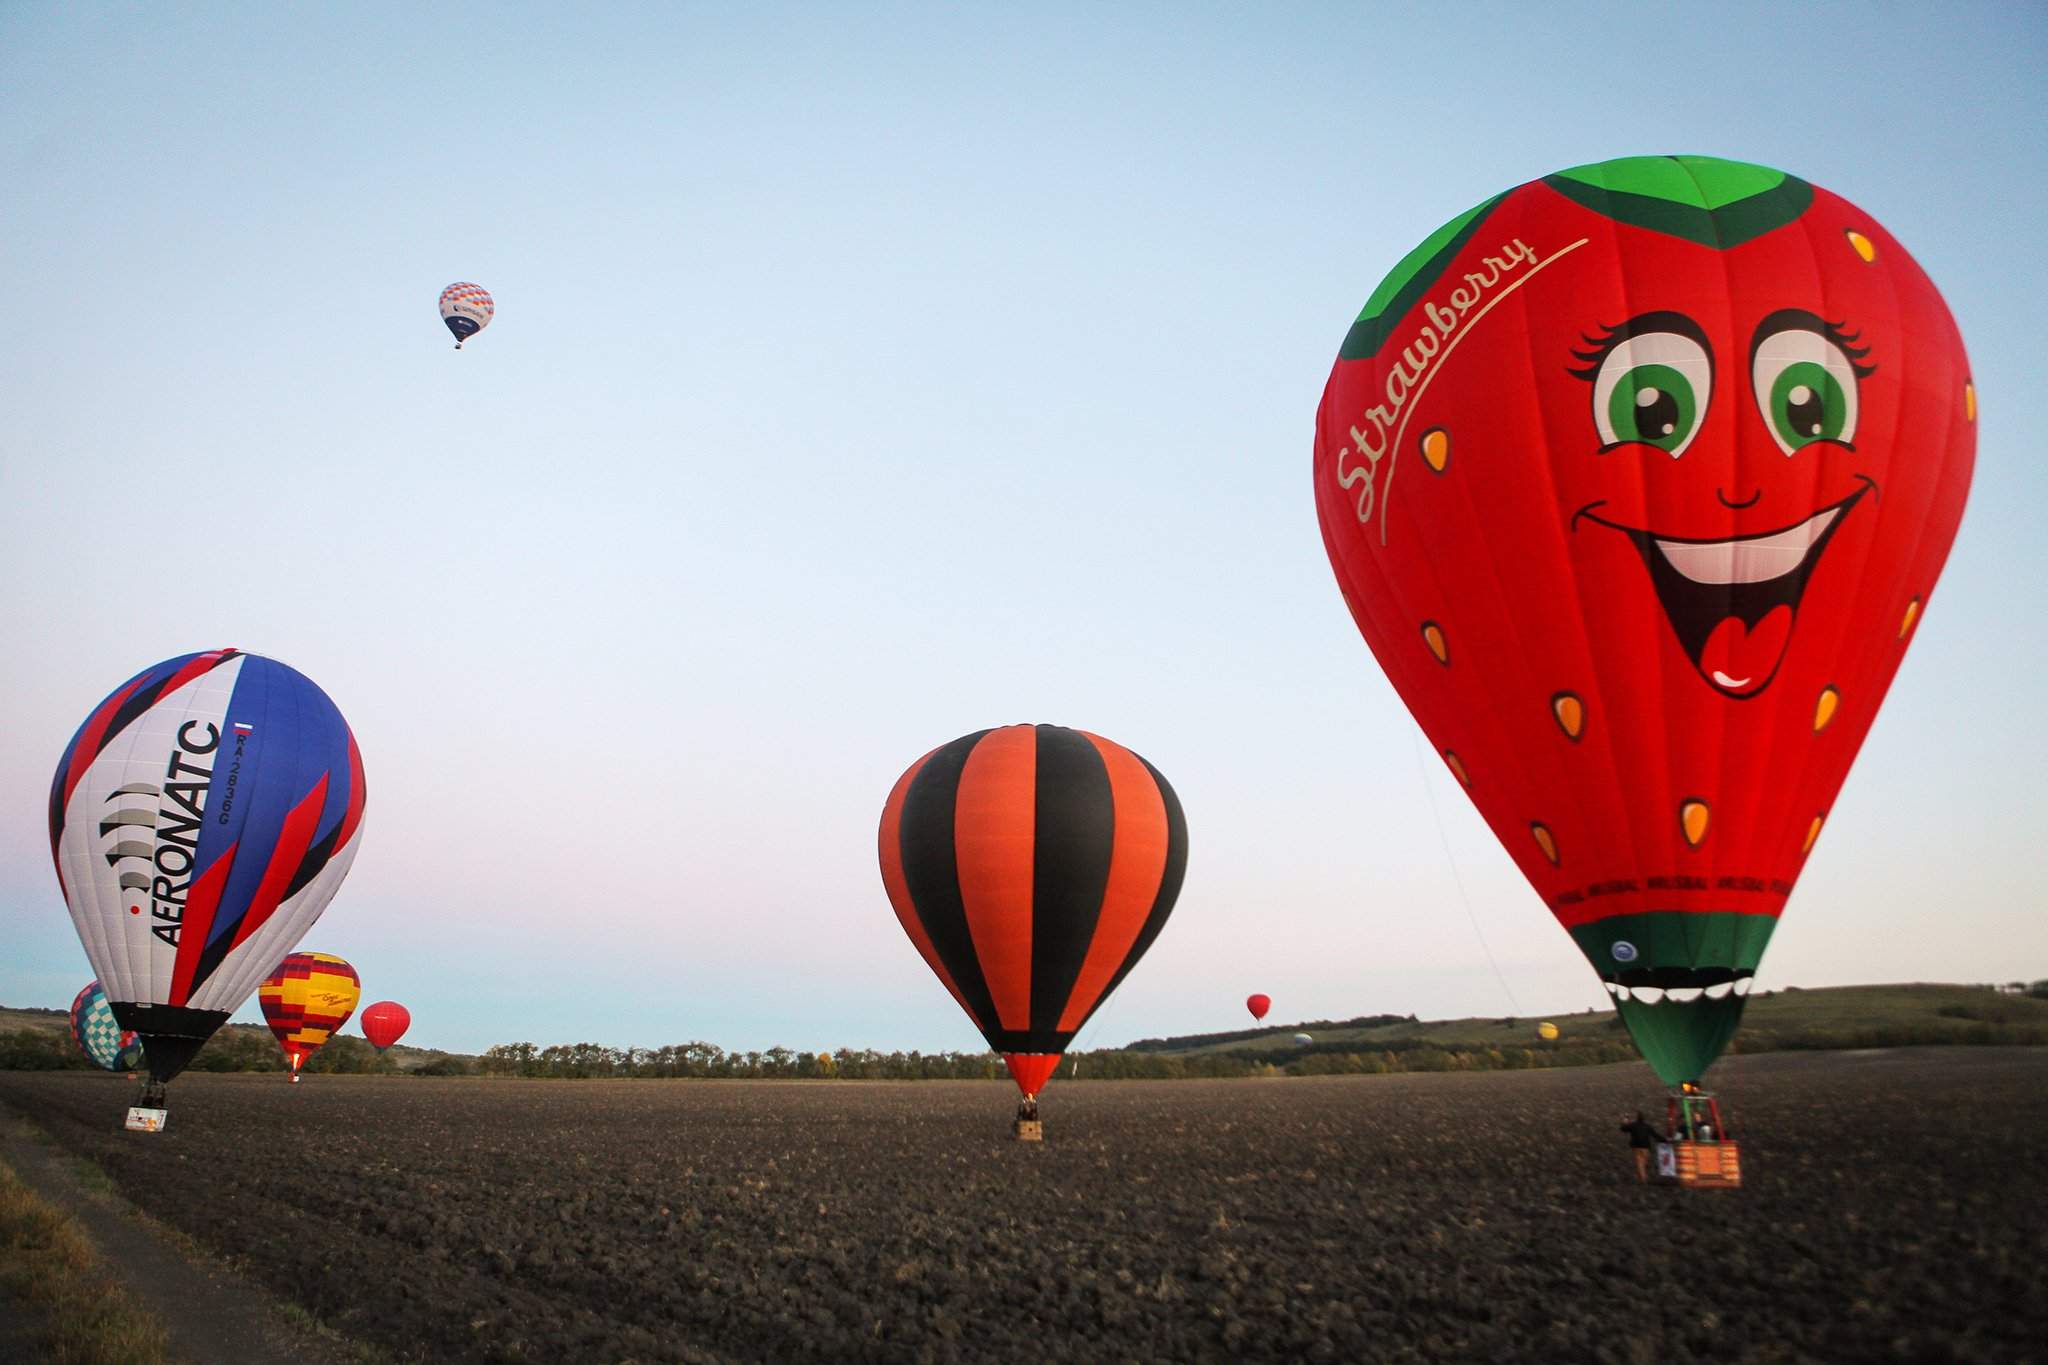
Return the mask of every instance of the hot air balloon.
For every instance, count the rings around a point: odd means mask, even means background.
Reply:
[[[1974,461],[1976,398],[1962,342],[1940,295],[1905,249],[1865,211],[1780,170],[1703,157],[1632,157],[1560,171],[1487,200],[1428,237],[1381,282],[1345,338],[1319,408],[1312,475],[1324,543],[1356,624],[1445,764],[1606,985],[1643,1055],[1667,1085],[1697,1080],[1732,1036],[1763,951],[1928,602],[1961,517]]]
[[[348,726],[327,696],[302,674],[268,658],[222,649],[168,659],[131,678],[91,711],[57,764],[49,802],[50,839],[58,877],[78,933],[120,1025],[141,1037],[152,1077],[134,1121],[161,1124],[164,1088],[321,914],[346,874],[359,845],[366,794],[361,759]]]
[[[1299,1047],[1308,1047],[1314,1042],[1312,1035],[1305,1032],[1298,1032],[1292,1036],[1292,1042]]]
[[[1538,1024],[1537,1032],[1540,1039],[1544,1041],[1555,1041],[1560,1035],[1560,1031],[1556,1023],[1545,1021]]]
[[[1185,871],[1186,827],[1178,799],[1165,779],[1142,758],[1094,734],[1052,725],[1015,725],[972,733],[928,753],[900,777],[885,804],[879,832],[880,873],[900,923],[921,955],[1004,1061],[1023,1098],[1019,1123],[1036,1123],[1036,1097],[1071,1039],[1149,948],[1171,913]]]
[[[456,339],[455,348],[461,349],[465,341],[489,325],[494,315],[495,305],[489,293],[475,283],[459,282],[445,287],[439,298],[439,309],[442,320]]]
[[[365,1036],[380,1053],[397,1043],[409,1027],[411,1015],[405,1007],[395,1002],[381,1001],[365,1007],[361,1014],[360,1025]]]
[[[1264,994],[1252,994],[1247,998],[1246,1006],[1255,1021],[1262,1021],[1271,1007],[1270,997]]]
[[[285,958],[258,989],[259,1003],[267,1023],[289,1058],[291,1082],[298,1083],[304,1060],[327,1043],[330,1037],[341,1029],[354,1010],[360,996],[360,981],[353,967],[340,957],[310,952],[296,952]]]
[[[116,1021],[111,1006],[96,979],[88,983],[76,996],[68,1013],[72,1036],[82,1052],[98,1066],[113,1072],[134,1071],[142,1065],[143,1055],[140,1041],[133,1032],[123,1030]]]

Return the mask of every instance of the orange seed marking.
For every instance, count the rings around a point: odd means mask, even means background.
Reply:
[[[1802,849],[1802,854],[1810,852],[1816,841],[1824,823],[1825,814],[1817,814],[1814,818],[1806,835]]]
[[[1710,818],[1710,809],[1706,802],[1697,798],[1689,798],[1681,803],[1679,813],[1683,837],[1690,847],[1698,847],[1706,836]]]
[[[1430,468],[1440,475],[1446,467],[1450,452],[1450,441],[1447,431],[1440,426],[1424,431],[1419,441],[1420,453]]]
[[[1577,741],[1582,735],[1585,717],[1584,705],[1578,695],[1568,692],[1558,692],[1552,698],[1552,707],[1555,718],[1564,732],[1570,739]]]
[[[1555,840],[1550,830],[1540,822],[1532,822],[1530,827],[1532,834],[1548,861],[1554,866],[1559,865],[1560,859]]]
[[[1840,695],[1837,689],[1831,684],[1823,688],[1818,697],[1813,720],[1813,732],[1819,733],[1825,730],[1835,715],[1839,705]]]
[[[1904,615],[1898,634],[1898,638],[1903,640],[1912,629],[1919,613],[1921,599],[1916,596],[1910,600]]]
[[[1865,235],[1853,229],[1847,229],[1844,234],[1852,248],[1865,263],[1874,263],[1876,256],[1876,249],[1873,242]]]
[[[1422,626],[1422,634],[1428,648],[1439,663],[1448,666],[1448,652],[1447,641],[1441,628],[1433,621],[1425,621]]]

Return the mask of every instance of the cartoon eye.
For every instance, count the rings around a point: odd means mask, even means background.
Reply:
[[[1593,418],[1605,450],[1629,443],[1649,444],[1679,458],[1696,435],[1712,392],[1712,360],[1691,321],[1676,314],[1649,314],[1631,321],[1602,339],[1594,352],[1574,352],[1593,364],[1591,369],[1572,372],[1593,382]]]
[[[1752,386],[1766,425],[1787,457],[1816,441],[1852,445],[1857,422],[1859,378],[1874,369],[1856,363],[1868,350],[1853,345],[1854,337],[1802,310],[1782,310],[1761,323],[1752,347]]]

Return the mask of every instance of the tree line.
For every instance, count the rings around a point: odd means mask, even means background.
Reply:
[[[729,1052],[703,1040],[649,1048],[582,1043],[541,1046],[528,1042],[497,1044],[476,1057],[404,1050],[405,1064],[358,1037],[340,1036],[312,1055],[302,1069],[314,1073],[560,1078],[855,1080],[997,1080],[1006,1074],[1001,1058],[992,1052],[907,1052],[846,1048],[823,1054],[784,1047]],[[1452,1045],[1416,1038],[1317,1041],[1298,1047],[1265,1029],[1132,1043],[1128,1048],[1067,1054],[1058,1069],[1060,1079],[1164,1079],[1525,1069],[1632,1061],[1637,1055],[1619,1016],[1606,1016],[1596,1031],[1580,1027],[1562,1040],[1515,1045],[1468,1043]],[[1744,1026],[1729,1052],[1923,1045],[2048,1045],[2048,1029],[2019,997],[2048,1000],[2048,980],[1985,985],[1976,1001],[1859,1027]],[[286,1071],[286,1057],[266,1030],[256,1025],[230,1025],[210,1038],[187,1069],[201,1072]],[[0,1070],[96,1070],[63,1027],[0,1029]],[[1302,1027],[1321,1032],[1417,1022],[1413,1015],[1374,1015],[1346,1021],[1312,1021]],[[1265,1037],[1272,1045],[1224,1052],[1170,1052],[1163,1049],[1248,1040]]]

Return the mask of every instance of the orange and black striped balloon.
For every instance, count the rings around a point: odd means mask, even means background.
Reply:
[[[1088,732],[1049,725],[1017,725],[972,733],[930,752],[901,776],[887,800],[878,836],[882,877],[899,919],[914,945],[997,1052],[1026,1096],[1037,1093],[1070,1040],[1151,945],[1171,912],[1186,870],[1186,826],[1178,800],[1168,782],[1138,755]]]

